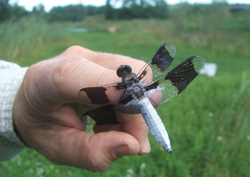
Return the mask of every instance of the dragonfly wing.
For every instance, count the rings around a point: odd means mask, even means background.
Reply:
[[[161,99],[161,103],[160,104],[164,103],[170,100],[182,92],[193,80],[199,73],[200,71],[203,67],[205,63],[205,59],[199,56],[192,56],[185,60],[172,70],[165,76],[163,76],[156,81],[151,83],[146,86],[146,90],[150,90],[154,89],[154,92],[150,91],[154,94],[160,94]]]
[[[172,62],[175,56],[176,50],[175,45],[171,43],[164,43],[158,50],[151,60],[146,64],[145,64],[137,75],[139,79],[143,79],[146,83],[158,80],[158,78],[165,74],[167,69],[168,69]]]

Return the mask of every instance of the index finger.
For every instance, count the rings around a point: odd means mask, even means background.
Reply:
[[[134,74],[135,73],[139,72],[140,68],[144,66],[145,64],[145,62],[143,61],[134,59],[130,57],[117,54],[113,54],[100,52],[96,52],[85,48],[80,46],[71,46],[66,50],[59,56],[64,58],[78,56],[83,57],[91,61],[108,69],[116,70],[120,65],[128,65],[132,66],[133,70]]]

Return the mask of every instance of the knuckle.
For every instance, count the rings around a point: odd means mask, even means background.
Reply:
[[[68,77],[69,73],[69,67],[68,69],[67,65],[61,64],[57,66],[54,71],[53,74],[52,80],[53,84],[56,88],[60,88],[64,83],[65,79]]]
[[[80,66],[79,64],[81,59],[80,57],[74,57],[74,58],[58,61],[60,62],[56,65],[54,70],[53,71],[52,77],[53,83],[56,87],[60,87],[63,86],[66,80],[69,79],[73,72],[77,70]]]
[[[88,54],[89,52],[90,54],[90,50],[87,49],[83,47],[76,45],[72,46],[71,46],[64,51],[62,55],[67,57],[68,56],[87,56]]]
[[[64,51],[66,52],[64,53],[77,51],[83,49],[82,47],[77,45],[74,45],[69,47]]]

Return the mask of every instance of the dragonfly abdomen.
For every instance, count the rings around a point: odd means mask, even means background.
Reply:
[[[161,146],[162,147],[171,154],[172,154],[172,151],[168,134],[163,123],[160,118],[156,111],[150,102],[148,98],[149,97],[144,96],[138,100],[138,107],[151,133],[154,137],[155,139]]]

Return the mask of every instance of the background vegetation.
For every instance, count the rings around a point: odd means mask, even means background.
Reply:
[[[0,176],[43,176],[116,176],[140,176],[163,177],[167,176],[182,177],[196,176],[213,177],[244,177],[250,175],[250,128],[250,75],[249,71],[250,61],[250,53],[249,49],[250,41],[250,10],[232,13],[228,12],[228,4],[211,4],[207,5],[183,3],[169,6],[169,16],[165,19],[156,19],[151,17],[147,19],[119,20],[105,20],[105,13],[87,15],[83,21],[73,22],[48,23],[48,14],[40,13],[39,9],[18,19],[13,17],[8,20],[4,20],[0,25],[0,58],[17,63],[23,66],[28,66],[41,60],[58,55],[71,45],[80,45],[95,51],[118,53],[147,61],[152,57],[160,45],[165,42],[170,42],[176,44],[177,54],[171,68],[190,56],[195,55],[202,55],[207,61],[218,64],[218,71],[214,77],[200,75],[181,95],[167,103],[158,107],[157,110],[165,125],[170,135],[174,154],[172,157],[158,145],[150,134],[150,139],[152,151],[144,156],[124,157],[115,162],[108,170],[98,173],[94,173],[65,166],[58,166],[51,163],[39,154],[29,149],[23,151],[11,160],[0,163]],[[88,29],[85,33],[71,32],[76,29]],[[110,33],[108,29],[115,26],[116,32]]]
[[[123,0],[123,5],[119,8],[113,8],[115,2],[111,0],[106,0],[106,5],[98,7],[90,5],[85,6],[81,4],[75,5],[61,6],[53,7],[49,12],[45,12],[45,8],[44,8],[43,4],[38,5],[33,8],[32,12],[27,12],[24,8],[17,5],[12,6],[9,4],[9,0],[0,0],[0,22],[10,18],[14,18],[18,19],[23,16],[31,14],[34,14],[39,16],[43,16],[47,21],[52,22],[56,22],[61,21],[63,22],[68,21],[73,22],[80,21],[84,20],[87,16],[91,16],[95,15],[104,14],[106,19],[127,19],[140,18],[147,19],[152,17],[162,19],[169,18],[169,11],[168,4],[163,0],[140,0],[140,4],[135,0]]]

